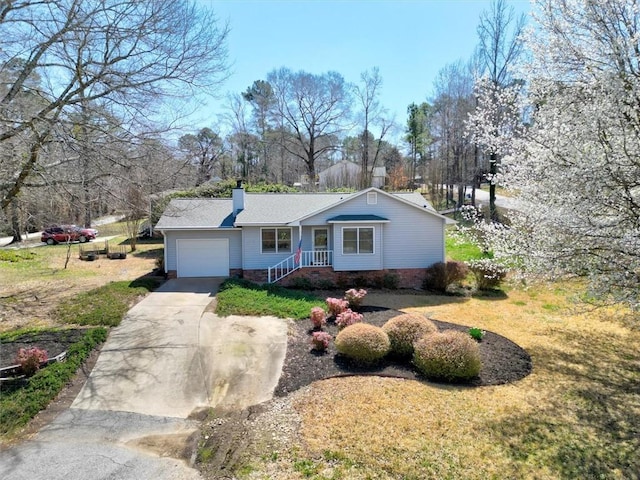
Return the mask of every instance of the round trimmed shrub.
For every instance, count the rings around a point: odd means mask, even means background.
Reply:
[[[434,264],[427,268],[423,286],[425,289],[439,292],[446,293],[449,286],[457,282],[464,280],[469,272],[469,268],[465,263],[456,261],[447,261],[446,263],[440,262]]]
[[[391,353],[401,357],[410,357],[414,351],[414,343],[421,338],[428,334],[437,332],[437,328],[433,322],[425,317],[419,315],[407,313],[393,317],[384,324],[382,329],[388,334],[391,346]]]
[[[429,334],[418,340],[415,344],[413,361],[420,372],[428,378],[453,382],[468,380],[477,376],[481,368],[481,362],[478,344],[466,333],[452,330],[447,330],[442,332]]]
[[[338,333],[335,339],[335,346],[338,352],[348,357],[361,363],[368,364],[373,363],[382,358],[390,351],[390,341],[388,336],[381,328],[370,324],[362,323],[356,323],[346,327]]]

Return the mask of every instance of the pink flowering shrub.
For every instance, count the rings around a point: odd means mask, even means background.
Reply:
[[[328,332],[319,331],[312,334],[311,342],[313,350],[320,351],[325,351],[328,347],[332,338],[332,337]]]
[[[16,363],[20,365],[24,374],[31,377],[40,367],[40,365],[48,360],[48,355],[46,351],[36,347],[30,348],[20,348],[16,358]]]
[[[322,328],[326,321],[326,314],[324,310],[320,307],[313,307],[311,310],[310,318],[314,328]]]
[[[363,315],[353,311],[348,308],[341,313],[337,315],[336,320],[336,325],[341,329],[356,323],[362,322],[363,318]]]
[[[360,307],[367,293],[367,291],[363,289],[356,289],[352,288],[345,292],[345,299],[348,303],[351,308],[356,308],[356,309]]]
[[[330,297],[326,299],[327,307],[330,315],[336,317],[343,312],[348,308],[348,302],[343,299],[334,298]]]

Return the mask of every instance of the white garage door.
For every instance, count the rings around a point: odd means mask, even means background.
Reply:
[[[225,277],[229,276],[229,248],[228,239],[177,239],[177,277],[215,277],[220,276]]]

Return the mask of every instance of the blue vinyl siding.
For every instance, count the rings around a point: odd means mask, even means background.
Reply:
[[[246,226],[242,228],[242,254],[244,262],[242,268],[246,270],[251,270],[266,269],[275,265],[295,253],[299,240],[297,227],[291,227],[292,233],[292,247],[291,252],[279,253],[262,253],[262,239],[260,227],[248,227]],[[303,230],[303,249],[310,249],[311,239],[311,230],[307,232]],[[286,228],[281,225],[276,228]]]
[[[382,259],[383,253],[383,238],[382,231],[388,224],[347,224],[339,223],[333,225],[333,238],[335,239],[334,250],[334,261],[333,268],[337,271],[354,271],[377,270],[384,269]],[[343,233],[345,228],[362,228],[365,227],[374,228],[374,252],[362,254],[345,254],[343,251]]]
[[[365,269],[425,268],[437,262],[445,260],[444,247],[444,219],[398,200],[378,192],[376,205],[367,205],[367,195],[364,194],[303,221],[303,225],[316,225],[325,223],[328,219],[341,215],[357,215],[370,214],[389,219],[389,223],[376,225],[376,239],[381,232],[380,242],[375,242],[381,255],[379,264],[371,263],[376,267]],[[336,256],[334,263],[336,270],[360,269],[361,263],[350,259],[347,267],[337,257],[341,252],[342,237],[338,238],[340,224],[336,224],[333,229],[334,239],[332,246]]]
[[[220,239],[224,238],[229,239],[229,266],[231,269],[242,268],[241,230],[185,230],[181,231],[164,231],[165,241],[165,269],[168,271],[177,269],[176,239]]]

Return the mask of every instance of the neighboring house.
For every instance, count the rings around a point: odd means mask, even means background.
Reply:
[[[445,260],[445,224],[452,221],[438,214],[419,193],[387,193],[373,187],[356,193],[320,193],[260,194],[246,193],[240,184],[234,190],[232,199],[172,199],[156,226],[164,235],[164,265],[167,276],[176,277],[240,276],[258,282],[279,282],[285,285],[300,277],[306,277],[315,283],[321,280],[339,285],[359,277],[360,283],[377,284],[386,275],[394,275],[400,287],[421,287],[426,267]]]
[[[319,185],[321,189],[347,187],[358,188],[361,183],[361,177],[362,167],[355,163],[347,160],[343,160],[322,171],[318,174],[319,180]],[[386,168],[384,166],[373,168],[371,186],[378,188],[384,187],[386,179]]]

